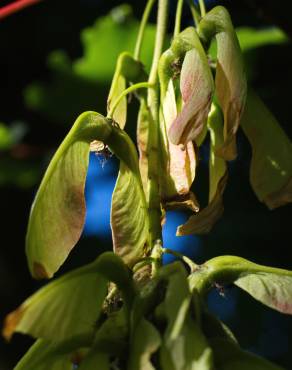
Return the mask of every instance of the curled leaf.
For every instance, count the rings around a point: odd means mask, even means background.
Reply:
[[[52,159],[41,183],[31,209],[26,239],[26,250],[30,271],[35,278],[50,278],[65,260],[72,249],[79,239],[84,225],[85,211],[84,188],[88,164],[89,150],[90,141],[97,139],[105,142],[113,130],[107,119],[94,112],[87,112],[80,115]]]
[[[211,104],[214,87],[212,74],[203,48],[195,31],[192,34],[194,41],[194,47],[186,52],[182,66],[180,80],[180,86],[183,102],[182,110],[178,113],[176,118],[172,123],[169,129],[169,137],[172,143],[177,144],[185,144],[197,138],[202,132],[206,123]]]
[[[218,99],[224,114],[224,143],[217,151],[218,155],[227,160],[235,159],[236,155],[236,135],[244,109],[246,97],[247,85],[242,56],[238,40],[228,12],[223,6],[217,6],[205,15],[200,22],[198,31],[201,38],[208,44],[215,35],[217,43],[217,60],[215,86]]]
[[[195,178],[196,162],[196,156],[193,143],[189,142],[186,146],[173,144],[169,139],[167,132],[171,124],[177,115],[175,92],[174,91],[173,81],[170,78],[166,94],[163,100],[161,116],[161,140],[163,144],[163,168],[160,175],[161,191],[161,196],[163,201],[166,205],[166,207],[170,207],[170,203],[176,202],[179,204],[182,199],[187,197],[191,208],[196,209],[198,208],[197,203],[193,201],[194,197],[190,195],[190,188]]]
[[[177,232],[177,236],[193,234],[204,234],[210,232],[215,223],[220,219],[224,211],[223,200],[223,195],[227,181],[228,176],[227,173],[227,168],[225,160],[217,156],[217,149],[222,145],[223,139],[223,133],[221,112],[217,106],[213,105],[208,120],[208,126],[210,133],[211,145],[210,149],[209,170],[209,204],[198,213],[198,214],[191,216],[185,224],[178,227]]]
[[[86,112],[79,117],[52,159],[43,179],[33,204],[31,211],[26,239],[26,250],[30,269],[33,276],[37,278],[51,277],[63,263],[72,249],[79,239],[83,228],[85,213],[84,186],[88,164],[88,160],[91,142],[95,140],[102,142],[110,148],[124,164],[128,169],[137,185],[131,191],[138,192],[142,203],[144,201],[141,181],[139,173],[137,155],[135,147],[128,135],[113,124],[112,121],[95,112]],[[147,224],[147,213],[144,208],[145,221]],[[135,244],[136,252],[138,248],[143,246]],[[129,237],[126,226],[125,234]],[[144,229],[144,225],[140,224],[140,228]],[[139,249],[140,256],[144,253]]]
[[[253,91],[249,91],[247,99],[247,103],[242,122],[242,128],[252,147],[252,157],[250,171],[250,181],[253,189],[260,201],[264,202],[271,210],[285,204],[292,202],[292,143],[280,126],[276,119],[257,95]]]

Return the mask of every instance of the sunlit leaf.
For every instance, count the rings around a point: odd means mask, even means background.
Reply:
[[[242,56],[238,40],[228,12],[223,6],[217,6],[210,11],[201,21],[199,25],[199,34],[206,42],[211,41],[212,37],[216,36],[217,46],[217,55],[216,78],[215,83],[217,96],[224,114],[224,143],[222,147],[218,149],[218,153],[226,160],[233,160],[236,156],[236,135],[245,104],[247,85]]]
[[[26,239],[26,250],[30,271],[35,278],[46,278],[51,277],[64,261],[79,239],[83,228],[85,212],[84,188],[88,162],[90,141],[97,139],[104,141],[112,132],[111,126],[103,116],[93,112],[86,112],[79,116],[72,128],[53,157],[41,183],[33,204],[31,210]]]
[[[169,137],[173,144],[185,144],[190,141],[196,139],[201,133],[206,123],[211,104],[214,87],[213,79],[206,55],[195,30],[191,28],[189,28],[182,32],[191,34],[194,47],[186,51],[182,66],[180,80],[180,86],[183,102],[182,110],[178,114],[176,118],[172,123],[169,129]]]
[[[42,288],[30,297],[19,307],[7,316],[4,327],[3,334],[9,340],[14,332],[20,332],[31,335],[38,338],[43,338],[58,341],[64,340],[68,338],[86,333],[93,333],[95,328],[95,324],[100,314],[102,305],[107,292],[107,285],[108,281],[114,281],[122,291],[126,305],[130,305],[133,298],[133,288],[129,273],[120,258],[110,253],[105,253],[94,262],[88,265],[71,272],[59,278]]]
[[[64,261],[80,237],[83,228],[85,212],[84,187],[91,141],[98,140],[109,146],[121,161],[123,167],[131,180],[131,185],[137,184],[131,191],[141,202],[145,201],[139,172],[137,154],[134,145],[126,133],[113,125],[111,121],[95,112],[86,112],[79,117],[50,162],[34,201],[31,211],[26,240],[26,250],[31,272],[35,278],[51,277]],[[136,229],[139,236],[144,241],[143,245],[136,245],[137,234],[131,235],[131,226],[126,219],[119,220],[122,230],[113,224],[114,239],[119,247],[119,234],[127,238],[127,246],[135,248],[135,254],[143,255],[142,249],[147,237],[139,232],[145,229],[144,221],[147,225],[147,213],[145,207],[141,211],[144,217],[143,224],[138,225]],[[114,210],[111,217],[114,217]],[[116,196],[115,205],[117,200]]]
[[[160,335],[158,331],[150,322],[143,318],[135,328],[131,340],[131,349],[129,358],[128,369],[131,370],[155,370],[155,368],[151,362],[151,358],[152,354],[156,352],[160,345],[161,341]]]
[[[251,353],[242,350],[239,346],[232,342],[224,339],[217,339],[210,340],[211,347],[214,353],[215,366],[219,369],[226,370],[244,370],[248,369],[257,370],[284,370],[284,369],[270,362]]]
[[[73,338],[65,342],[54,343],[41,339],[37,340],[33,346],[28,351],[18,363],[14,369],[15,370],[72,370],[74,362],[77,364],[80,356],[82,352],[81,348],[90,346],[91,338],[84,336],[81,337]]]
[[[259,200],[265,203],[271,210],[292,201],[292,143],[280,126],[276,119],[257,95],[253,92],[249,90],[246,107],[242,121],[242,127],[252,147],[252,158],[250,170],[250,182]]]
[[[223,144],[223,137],[222,116],[219,108],[213,104],[208,119],[208,126],[210,133],[211,144],[210,148],[209,171],[209,204],[197,214],[191,216],[185,224],[178,227],[177,231],[177,235],[202,234],[208,233],[214,225],[221,217],[224,211],[223,200],[223,195],[227,181],[227,168],[225,160],[217,156],[217,149]]]

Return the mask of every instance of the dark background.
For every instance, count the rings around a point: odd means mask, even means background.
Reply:
[[[27,269],[24,248],[24,240],[29,211],[38,183],[51,155],[69,129],[73,118],[84,110],[92,109],[105,113],[106,96],[110,80],[98,82],[75,80],[73,85],[78,92],[59,115],[63,120],[54,117],[54,104],[45,115],[40,110],[32,109],[24,98],[24,89],[33,82],[40,81],[49,87],[54,77],[47,63],[47,56],[54,50],[63,49],[71,60],[81,57],[83,50],[79,35],[81,30],[92,25],[97,17],[104,15],[113,7],[123,2],[112,0],[67,0],[51,1],[47,0],[10,17],[0,22],[0,121],[8,125],[18,127],[23,134],[22,140],[7,150],[0,151],[0,203],[1,207],[0,290],[0,321],[10,311],[14,309],[41,284],[32,280]],[[263,264],[292,269],[291,249],[291,205],[270,211],[257,200],[250,187],[248,179],[250,148],[245,138],[239,133],[239,158],[230,164],[230,178],[225,195],[225,215],[209,235],[202,238],[184,239],[184,245],[189,247],[189,254],[199,262],[221,254],[233,254],[242,256]],[[234,288],[226,288],[224,298],[215,290],[209,296],[210,308],[231,326],[243,347],[265,356],[288,369],[292,368],[291,352],[292,348],[292,318],[263,307]],[[292,137],[290,88],[292,81],[292,63],[291,42],[286,44],[265,46],[251,52],[248,57],[253,63],[252,84],[279,120],[288,135]],[[261,28],[277,25],[283,28],[288,35],[292,35],[288,11],[289,1],[226,1],[213,1],[225,5],[230,11],[235,26],[249,25]],[[100,252],[111,247],[109,226],[102,223],[104,230],[87,227],[87,231],[62,270],[66,270],[91,260]],[[16,335],[10,344],[0,340],[0,370],[11,369],[17,362],[32,342],[28,337]],[[117,166],[116,162],[110,161],[103,170],[97,160],[93,158],[96,168],[90,170],[94,179],[100,172],[103,179],[99,188],[99,207],[103,200],[109,202]],[[201,150],[201,161],[196,189],[201,196],[205,197],[207,167],[206,160],[208,148],[207,142]],[[144,1],[128,1],[133,7],[135,16],[141,17]],[[174,224],[180,222],[184,216],[170,214],[172,229],[168,224],[167,231],[174,233]],[[60,94],[70,97],[68,85],[61,86]],[[186,25],[190,20],[187,10],[184,15]],[[173,3],[170,16],[172,23],[175,8]],[[108,58],[106,49],[99,58]],[[5,5],[8,1],[1,1],[0,5]]]

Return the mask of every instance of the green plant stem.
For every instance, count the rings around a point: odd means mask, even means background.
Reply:
[[[178,0],[177,4],[176,13],[175,21],[174,36],[175,38],[180,32],[181,26],[181,22],[183,6],[184,0]]]
[[[206,9],[205,5],[204,0],[199,0],[199,4],[201,15],[201,17],[204,17],[206,14]]]
[[[151,116],[152,119],[149,120],[148,139],[148,190],[149,188],[148,194],[149,226],[150,248],[152,248],[157,240],[162,240],[161,219],[160,191],[159,186],[159,144],[159,97],[158,74],[158,63],[163,50],[163,46],[166,32],[168,5],[168,0],[159,0],[157,20],[157,27],[155,45],[152,64],[148,82],[155,87],[148,90],[147,103],[150,110]]]
[[[174,256],[179,258],[184,262],[190,267],[191,272],[194,272],[198,267],[198,265],[189,258],[187,256],[183,255],[180,253],[173,250],[166,248],[164,248],[162,249],[163,253],[166,253],[174,255]]]
[[[134,84],[129,87],[122,92],[114,102],[107,116],[108,118],[112,118],[115,111],[121,100],[128,94],[138,89],[145,88],[149,88],[153,87],[153,84],[151,84],[148,82],[139,82],[141,83]]]
[[[140,25],[136,43],[135,48],[134,55],[134,59],[139,60],[140,58],[141,49],[145,32],[145,30],[151,11],[153,6],[156,1],[157,0],[148,0],[142,18]]]
[[[200,14],[197,8],[193,2],[194,1],[190,0],[188,1],[189,5],[192,15],[194,22],[196,26],[197,27],[199,23],[201,16],[200,18]]]

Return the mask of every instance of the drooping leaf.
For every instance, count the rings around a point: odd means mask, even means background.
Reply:
[[[183,102],[182,110],[178,113],[176,118],[172,123],[169,129],[169,138],[173,144],[185,144],[195,139],[200,135],[204,128],[211,105],[212,98],[214,87],[213,79],[206,55],[195,30],[193,28],[189,28],[182,32],[187,32],[191,34],[192,40],[194,47],[186,51],[182,66],[180,80],[180,86]]]
[[[71,337],[91,332],[93,335],[95,323],[100,315],[103,302],[107,292],[107,285],[108,281],[112,281],[118,285],[122,292],[125,300],[125,304],[130,306],[134,289],[126,267],[119,258],[111,253],[105,253],[94,262],[88,265],[71,272],[59,278],[42,288],[22,303],[22,305],[7,316],[2,334],[9,340],[14,332],[20,332],[25,334],[29,334],[37,338],[44,338],[49,340],[60,341],[65,340]]]
[[[276,269],[271,268],[271,273],[263,271],[260,271],[256,273],[247,273],[235,281],[234,284],[247,292],[254,298],[266,305],[276,310],[286,314],[292,314],[292,272],[284,270]]]
[[[18,363],[14,369],[15,370],[72,370],[74,363],[78,363],[79,358],[82,356],[82,352],[81,348],[88,347],[90,346],[92,338],[85,336],[73,338],[65,342],[60,342],[56,343],[47,341],[42,339],[37,340],[35,343],[22,358]]]
[[[249,91],[245,110],[242,121],[242,127],[252,147],[252,158],[250,170],[250,180],[252,187],[260,201],[264,202],[271,210],[292,201],[292,143],[280,126],[276,119],[260,99],[253,91]]]
[[[244,351],[236,344],[224,339],[211,339],[210,342],[214,355],[215,365],[217,369],[224,370],[244,370],[248,369],[257,370],[284,370],[284,369],[264,359],[259,357],[254,354]]]
[[[218,154],[227,160],[235,159],[237,154],[236,149],[236,134],[244,110],[247,86],[246,79],[240,46],[228,12],[223,6],[218,6],[214,8],[203,17],[199,25],[199,35],[207,44],[215,35],[217,43],[217,55],[216,78],[215,83],[217,96],[224,114],[224,144],[218,150]]]
[[[178,227],[177,231],[177,235],[204,234],[210,232],[215,223],[220,219],[224,211],[223,200],[223,195],[227,181],[227,167],[224,159],[217,156],[217,149],[222,146],[223,140],[222,117],[219,108],[213,104],[208,119],[208,126],[210,133],[211,144],[210,148],[209,171],[209,204],[197,214],[191,216],[185,224]]]
[[[152,354],[156,352],[160,345],[161,341],[160,335],[157,329],[150,322],[143,318],[142,318],[138,325],[135,327],[130,344],[130,353],[128,365],[128,370],[155,370],[155,368],[151,362],[151,358]]]
[[[124,168],[127,168],[128,178],[133,177],[130,184],[137,184],[131,190],[141,203],[145,202],[139,172],[137,154],[134,145],[126,133],[113,125],[111,121],[95,112],[86,112],[79,117],[52,159],[43,179],[33,204],[30,216],[26,240],[26,250],[32,275],[37,278],[51,277],[64,261],[78,240],[83,228],[85,213],[84,186],[88,164],[90,142],[98,140],[109,146],[112,151],[116,154],[123,164]],[[122,231],[113,224],[113,234],[120,233],[128,238],[128,245],[135,248],[136,254],[143,254],[142,248],[147,237],[141,231],[145,229],[144,223],[137,226],[138,234],[144,242],[142,246],[132,242],[137,240],[137,235],[130,235],[131,227],[127,220],[123,220],[121,227],[125,227]],[[141,211],[144,217],[143,221],[147,222],[147,213],[145,207]],[[114,236],[115,240],[119,241],[118,237]]]
[[[177,115],[175,92],[174,89],[173,82],[170,78],[167,91],[162,104],[161,121],[162,128],[161,129],[161,139],[164,151],[163,154],[163,159],[162,170],[160,175],[161,193],[162,200],[168,208],[174,205],[174,203],[180,204],[184,200],[189,200],[189,207],[195,211],[199,206],[193,201],[193,197],[190,193],[190,188],[195,178],[196,164],[196,157],[193,143],[191,142],[187,143],[186,146],[173,144],[168,137],[168,130],[171,124],[175,119]]]
[[[79,116],[72,128],[53,157],[41,183],[33,204],[31,210],[26,239],[26,250],[30,271],[35,278],[50,278],[64,261],[80,237],[84,222],[85,212],[84,188],[88,162],[90,141],[97,139],[104,141],[112,133],[111,125],[104,117],[94,112],[86,112]]]

